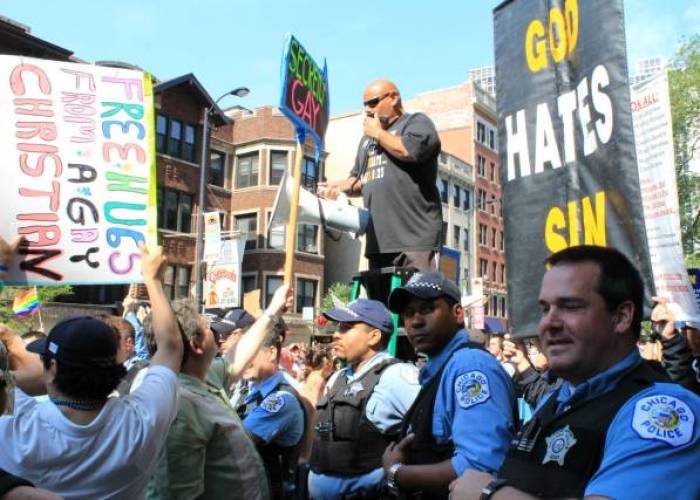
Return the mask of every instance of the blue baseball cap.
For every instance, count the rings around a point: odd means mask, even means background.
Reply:
[[[348,323],[365,323],[387,333],[393,332],[394,327],[391,314],[384,304],[378,301],[374,300],[359,298],[344,307],[338,307],[330,311],[322,312],[323,316],[332,321]]]
[[[255,318],[248,312],[241,308],[233,308],[227,312],[222,316],[218,316],[211,321],[210,326],[214,332],[220,335],[227,335],[237,329],[244,329],[250,326],[255,322]]]

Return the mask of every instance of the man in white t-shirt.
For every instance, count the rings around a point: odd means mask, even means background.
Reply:
[[[167,264],[160,247],[150,251],[142,247],[142,271],[153,309],[153,325],[158,348],[148,373],[138,390],[122,398],[108,398],[124,373],[124,367],[116,362],[117,342],[111,327],[92,317],[71,318],[58,323],[45,338],[29,344],[26,351],[21,340],[4,327],[0,328],[0,340],[7,346],[16,381],[14,416],[0,416],[0,468],[69,499],[143,498],[148,480],[177,409],[177,377],[183,354],[183,345],[176,321],[162,287],[162,277]],[[25,392],[40,392],[42,383],[51,400],[39,404]],[[43,366],[37,363],[37,357],[30,352],[39,353]]]

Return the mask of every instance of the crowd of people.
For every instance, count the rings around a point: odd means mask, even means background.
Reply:
[[[0,340],[6,351],[5,386],[10,389],[0,426],[5,445],[0,450],[0,492],[4,498],[282,498],[342,499],[359,498],[646,498],[662,496],[691,499],[700,497],[700,480],[685,473],[700,457],[700,441],[695,420],[700,411],[697,330],[677,323],[663,299],[652,312],[652,328],[662,347],[659,359],[642,359],[640,341],[643,286],[638,272],[623,255],[612,249],[580,246],[550,256],[539,298],[541,320],[537,337],[521,338],[491,336],[479,344],[467,328],[457,286],[438,271],[418,273],[390,294],[387,304],[364,298],[322,313],[334,327],[332,344],[285,344],[288,328],[281,316],[292,304],[292,289],[282,285],[258,319],[241,308],[201,315],[189,301],[168,301],[161,285],[166,264],[160,248],[141,250],[143,277],[149,296],[148,309],[126,297],[123,316],[74,317],[61,321],[48,332],[16,332],[0,326]],[[394,329],[391,311],[399,315],[412,346],[421,355],[416,363],[397,360],[386,349]],[[0,267],[9,265],[18,245],[0,240]]]
[[[364,90],[365,134],[349,179],[320,186],[323,196],[363,195],[372,219],[368,233],[367,257],[381,282],[368,288],[373,299],[361,298],[322,312],[333,328],[331,344],[290,344],[282,315],[293,303],[293,290],[282,284],[258,318],[241,308],[200,312],[189,300],[168,301],[162,284],[167,263],[160,247],[139,249],[148,304],[125,297],[122,314],[65,318],[47,332],[16,332],[0,324],[0,366],[3,370],[0,427],[0,499],[333,499],[394,499],[665,498],[700,499],[700,478],[692,472],[700,456],[700,362],[700,333],[686,324],[677,325],[667,302],[660,298],[651,316],[652,331],[642,343],[643,285],[638,269],[615,249],[587,246],[571,247],[549,256],[537,301],[541,314],[538,330],[529,336],[489,336],[484,343],[466,325],[459,287],[435,269],[442,220],[440,200],[435,185],[440,144],[435,128],[426,115],[405,113],[395,84],[379,79]],[[387,351],[396,327],[391,313],[397,314],[416,355],[415,363],[398,360]],[[384,266],[412,267],[417,270],[404,285],[389,291]],[[0,238],[0,281],[16,259],[21,238],[10,243]]]

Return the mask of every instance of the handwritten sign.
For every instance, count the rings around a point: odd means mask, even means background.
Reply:
[[[42,285],[66,283],[77,284],[108,284],[137,282],[141,280],[138,243],[142,241],[152,244],[156,242],[156,212],[153,95],[150,75],[137,71],[11,56],[0,56],[0,165],[3,181],[0,185],[0,209],[3,214],[0,235],[7,240],[23,234],[30,245],[21,251],[21,258],[11,268],[6,283]]]
[[[329,99],[327,69],[325,62],[322,70],[294,36],[290,35],[287,40],[282,61],[281,78],[282,90],[279,108],[292,122],[298,130],[309,134],[313,137],[317,147],[317,152],[321,150],[329,119]]]

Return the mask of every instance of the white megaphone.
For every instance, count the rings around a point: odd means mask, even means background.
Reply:
[[[297,222],[301,224],[320,224],[325,227],[345,232],[352,233],[356,236],[362,235],[366,232],[370,216],[367,210],[352,205],[341,200],[334,201],[320,198],[300,186],[299,206]],[[292,185],[289,181],[286,171],[281,180],[276,196],[270,220],[269,227],[287,224],[289,217]]]

